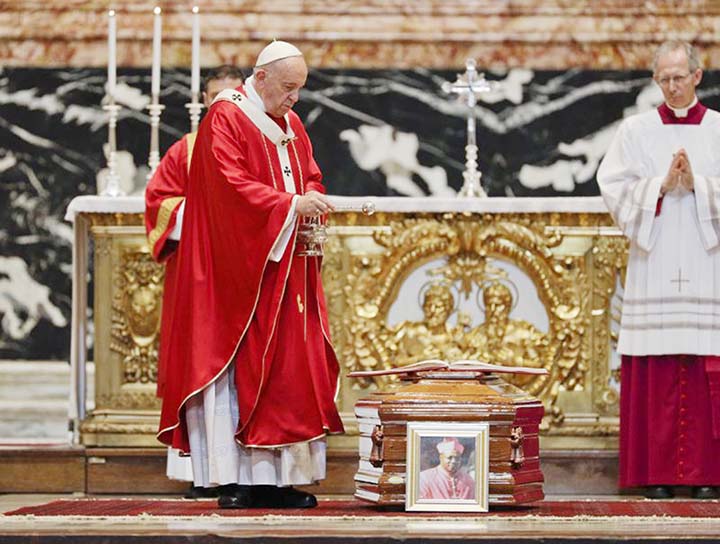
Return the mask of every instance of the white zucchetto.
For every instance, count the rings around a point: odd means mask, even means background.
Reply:
[[[262,50],[258,56],[255,67],[260,67],[275,61],[291,57],[298,57],[303,55],[298,48],[288,42],[282,41],[273,41]]]

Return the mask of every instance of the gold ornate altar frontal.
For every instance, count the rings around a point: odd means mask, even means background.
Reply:
[[[159,421],[160,400],[156,396],[157,365],[164,268],[153,261],[147,243],[142,214],[108,213],[82,214],[89,223],[89,230],[93,245],[93,303],[95,382],[94,408],[80,425],[80,440],[85,446],[161,446],[155,438]]]
[[[627,258],[627,244],[606,213],[379,213],[369,218],[358,213],[334,214],[325,251],[323,274],[333,340],[345,372],[388,368],[423,359],[478,359],[499,364],[547,368],[548,376],[517,376],[510,380],[544,402],[546,414],[541,427],[542,448],[573,449],[613,449],[617,447],[619,386],[618,357],[614,351],[616,325],[610,308],[619,302],[612,298],[621,286]],[[341,411],[350,411],[355,402],[369,392],[384,389],[394,377],[382,376],[364,380],[342,380]],[[526,297],[536,297],[548,322],[544,331],[513,308]],[[393,323],[389,316],[399,304],[421,306],[422,317]],[[461,309],[461,303],[472,302],[482,310],[479,320]],[[425,279],[408,295],[406,285],[420,270]],[[506,272],[514,269],[515,280]]]
[[[355,449],[358,431],[353,411],[357,399],[384,388],[394,379],[386,376],[361,381],[344,378],[348,371],[387,368],[426,358],[458,359],[473,358],[500,364],[546,367],[548,376],[517,376],[515,383],[544,402],[546,413],[541,429],[542,448],[575,449],[617,448],[619,380],[614,344],[613,298],[625,268],[627,245],[605,213],[473,213],[379,212],[370,217],[353,212],[332,214],[323,265],[323,278],[328,304],[332,338],[343,370],[338,403],[348,434],[330,439],[331,447]],[[163,267],[152,262],[146,242],[142,214],[84,213],[94,245],[95,406],[79,427],[82,444],[104,446],[160,446],[155,440],[160,405],[155,392],[161,309]],[[540,309],[542,323],[522,313],[525,302],[531,298]],[[398,318],[406,309],[415,306],[416,317]]]

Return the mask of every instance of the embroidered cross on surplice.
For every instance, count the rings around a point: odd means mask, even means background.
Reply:
[[[676,279],[672,279],[670,283],[677,283],[678,285],[678,292],[682,292],[682,284],[685,283],[689,283],[689,279],[683,279],[682,274],[682,270],[680,267],[678,270],[678,275]]]

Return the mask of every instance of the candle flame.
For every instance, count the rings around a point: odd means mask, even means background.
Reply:
[[[194,6],[192,9],[192,11],[195,15],[196,14],[199,12],[199,8],[198,6]]]
[[[160,15],[162,10],[161,9],[159,6],[156,6],[153,11],[155,15]]]
[[[114,17],[116,12],[114,11],[116,10],[111,9],[108,13],[109,17]]]

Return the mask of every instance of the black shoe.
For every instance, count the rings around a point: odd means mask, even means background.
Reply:
[[[190,499],[211,498],[218,497],[218,487],[211,487],[207,488],[198,486],[191,486],[185,494],[183,498]]]
[[[225,509],[240,509],[252,507],[252,494],[250,486],[247,486],[235,484],[229,484],[218,487],[218,507]]]
[[[674,497],[674,493],[671,487],[667,486],[650,486],[645,488],[644,497],[651,499],[669,499]]]
[[[258,508],[312,508],[317,506],[317,500],[315,496],[309,493],[297,490],[292,487],[281,487],[262,485],[253,487],[253,507]]]
[[[700,486],[696,487],[692,487],[691,496],[694,499],[716,499],[720,498],[720,494],[716,488],[708,486]]]

